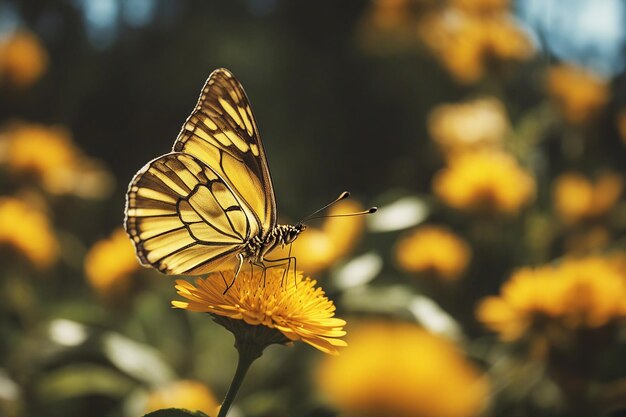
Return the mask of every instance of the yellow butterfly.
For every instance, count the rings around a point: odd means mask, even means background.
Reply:
[[[172,152],[159,157],[146,164],[132,179],[127,194],[125,216],[125,229],[134,243],[137,255],[142,264],[153,267],[167,274],[201,275],[219,267],[235,267],[235,278],[245,261],[264,267],[265,256],[276,247],[291,244],[306,227],[302,222],[293,225],[278,225],[274,191],[264,150],[248,100],[241,85],[227,69],[217,69],[209,76],[194,110],[184,124],[173,146]],[[345,192],[336,201],[349,195]]]

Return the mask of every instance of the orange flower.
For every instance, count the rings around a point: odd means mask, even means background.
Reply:
[[[510,15],[501,15],[498,19],[494,18],[489,20],[485,23],[485,44],[485,48],[489,56],[493,56],[501,60],[506,61],[523,60],[529,58],[534,52],[532,45],[526,35],[516,24]]]
[[[140,265],[136,257],[134,249],[128,237],[123,229],[119,228],[112,233],[110,238],[99,241],[95,243],[86,255],[84,265],[86,277],[89,283],[96,291],[101,296],[105,298],[111,298],[125,292],[130,284],[129,279],[132,273],[138,270]]]
[[[422,38],[452,75],[459,81],[465,83],[472,83],[478,81],[486,73],[488,61],[495,61],[501,62],[526,59],[532,55],[533,51],[532,45],[524,33],[507,13],[496,13],[482,16],[466,13],[459,9],[447,8],[442,11],[431,14],[421,21],[419,32]]]
[[[610,258],[597,257],[566,259],[558,265],[551,265],[535,268],[525,268],[516,272],[502,287],[500,296],[487,297],[477,307],[477,317],[489,328],[498,333],[503,340],[512,341],[520,338],[532,328],[541,328],[553,322],[570,329],[601,327],[614,320],[626,317],[626,277],[623,269],[619,263]]]
[[[149,393],[145,409],[145,413],[149,413],[160,409],[169,408],[181,408],[193,411],[200,411],[210,416],[216,415],[219,409],[219,403],[215,396],[209,388],[199,381],[187,380],[181,380],[169,383],[154,390]]]
[[[41,77],[47,68],[48,62],[48,58],[47,54],[36,35],[26,31],[19,31],[0,41],[0,80],[5,79],[10,83],[18,87],[25,87],[31,85]]]
[[[623,188],[623,180],[621,176],[611,172],[605,172],[600,174],[594,183],[580,173],[569,172],[559,176],[554,183],[553,196],[555,208],[561,219],[567,224],[575,224],[587,219],[603,216],[613,208],[621,195]]]
[[[385,322],[367,322],[356,326],[348,336],[349,346],[339,357],[326,357],[320,365],[316,380],[318,388],[333,405],[346,415],[364,417],[386,416],[391,417],[464,417],[477,416],[487,403],[488,384],[475,367],[465,360],[456,347],[446,340],[432,334],[412,324]]]
[[[396,259],[399,265],[408,272],[423,274],[432,274],[436,277],[448,280],[456,280],[465,272],[471,256],[471,251],[467,243],[447,229],[434,226],[425,226],[415,230],[399,241],[395,249]]]
[[[27,201],[11,197],[0,198],[0,244],[5,244],[22,254],[38,268],[43,269],[50,267],[58,257],[59,248],[52,228],[46,215]]]
[[[415,34],[415,23],[421,9],[433,0],[419,0],[418,2],[409,0],[380,0],[371,2],[358,23],[357,30],[358,39],[363,49],[370,53],[384,55],[414,49],[417,45]]]
[[[607,81],[599,76],[581,68],[576,67],[572,65],[559,65],[549,69],[547,81],[547,88],[549,93],[555,101],[559,109],[567,121],[575,124],[587,122],[599,111],[603,108],[610,98],[609,86]]]
[[[176,291],[189,301],[173,301],[172,306],[197,312],[204,312],[244,322],[251,326],[261,326],[279,331],[287,340],[296,341],[300,340],[326,353],[337,355],[339,347],[346,346],[345,342],[339,338],[345,335],[343,328],[345,321],[334,317],[335,306],[325,295],[322,289],[316,286],[316,281],[303,277],[300,272],[295,273],[291,269],[286,275],[283,269],[272,268],[264,270],[242,271],[235,280],[232,287],[225,292],[227,282],[232,282],[234,272],[212,273],[205,279],[196,279],[195,285],[183,280],[176,280]]]
[[[375,27],[392,29],[407,21],[410,16],[410,0],[382,0],[373,3],[371,11],[371,22]]]
[[[510,155],[497,152],[476,152],[463,155],[450,161],[450,165],[440,171],[433,180],[434,191],[438,198],[451,207],[461,210],[515,214],[524,206],[533,200],[535,191],[535,183],[530,174],[522,169]]]
[[[6,150],[0,160],[15,175],[33,176],[49,192],[55,194],[73,194],[88,198],[103,198],[111,193],[113,185],[113,180],[110,174],[100,166],[97,161],[85,157],[82,153],[72,142],[70,132],[61,127],[35,124],[20,123],[12,126],[7,130],[3,145]]]
[[[482,150],[496,150],[501,148],[503,140],[510,129],[503,104],[495,98],[489,97],[458,104],[446,104],[438,106],[430,113],[428,120],[428,127],[431,136],[446,156],[451,157],[464,152]]]
[[[37,124],[20,124],[10,128],[7,134],[8,139],[6,155],[4,161],[12,171],[22,174],[31,174],[44,182],[48,176],[53,175],[55,171],[64,169],[74,164],[78,151],[73,145],[70,134],[66,129],[56,126],[49,127]]]
[[[453,6],[463,10],[467,12],[480,14],[484,13],[501,12],[506,10],[509,6],[510,0],[452,0],[451,2]]]
[[[607,247],[610,242],[611,236],[609,230],[603,226],[594,226],[592,227],[584,228],[570,232],[566,237],[564,244],[565,252],[569,255],[577,255],[579,256],[597,252]]]

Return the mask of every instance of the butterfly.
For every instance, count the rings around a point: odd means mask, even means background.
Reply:
[[[143,265],[153,267],[166,274],[180,275],[202,275],[219,267],[234,266],[236,277],[245,261],[262,267],[266,260],[265,256],[276,247],[291,244],[306,227],[303,223],[292,225],[277,225],[276,201],[266,156],[248,99],[241,85],[227,69],[218,69],[211,73],[202,90],[198,103],[184,124],[170,152],[151,161],[138,171],[130,183],[126,197],[125,228],[134,245],[138,258]]]

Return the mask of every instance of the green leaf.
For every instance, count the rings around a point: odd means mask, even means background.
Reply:
[[[202,412],[198,411],[192,412],[188,410],[175,408],[169,408],[167,409],[163,409],[152,412],[144,415],[143,417],[210,417]]]

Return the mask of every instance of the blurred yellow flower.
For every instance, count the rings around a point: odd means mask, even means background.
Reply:
[[[348,340],[349,346],[339,357],[326,357],[318,369],[316,381],[320,391],[346,416],[371,417],[468,417],[478,415],[486,405],[489,388],[486,379],[467,361],[453,344],[412,324],[385,322],[362,323],[351,330]]]
[[[535,191],[535,183],[533,177],[526,171],[522,169],[510,155],[498,152],[477,152],[464,154],[451,160],[448,166],[437,173],[433,180],[433,187],[435,195],[449,206],[461,210],[491,213],[501,213],[514,214],[534,199]]]
[[[565,259],[560,264],[518,270],[502,287],[500,296],[486,297],[477,307],[477,318],[506,341],[512,341],[520,338],[531,329],[540,329],[551,322],[569,329],[601,327],[613,320],[626,317],[626,276],[619,263],[610,258],[593,256],[579,259]]]
[[[73,146],[69,132],[63,128],[54,126],[50,127],[36,124],[21,124],[9,129],[8,136],[7,153],[4,161],[13,170],[20,173],[29,173],[38,177],[43,180],[47,175],[51,175],[54,171],[72,165],[77,156],[77,151]]]
[[[346,346],[345,342],[339,338],[345,335],[343,328],[345,321],[334,317],[335,306],[325,295],[321,287],[315,287],[317,281],[303,277],[301,272],[295,273],[291,270],[286,273],[283,269],[273,268],[262,270],[256,268],[252,271],[242,270],[234,282],[233,286],[224,293],[227,283],[231,282],[234,275],[233,271],[212,273],[205,279],[197,279],[194,285],[184,280],[176,280],[177,293],[190,301],[172,301],[174,307],[226,317],[237,320],[242,320],[249,325],[255,326],[260,325],[277,330],[291,341],[302,341],[326,353],[338,354],[337,347]]]
[[[166,408],[181,408],[193,411],[200,411],[210,416],[216,416],[220,406],[218,401],[212,391],[204,384],[198,381],[190,380],[179,380],[160,387],[150,392],[147,401],[144,412],[147,413]]]
[[[445,228],[433,226],[424,226],[415,230],[408,235],[400,239],[395,249],[395,257],[400,267],[409,272],[423,274],[431,274],[438,278],[449,280],[456,280],[465,272],[471,257],[471,251],[469,245],[459,237]]]
[[[599,76],[581,68],[571,65],[558,65],[549,69],[547,77],[547,88],[549,93],[553,98],[564,117],[568,121],[575,124],[587,122],[607,103],[610,97],[610,92],[608,82]]]
[[[553,197],[555,209],[560,218],[567,224],[574,224],[585,220],[602,216],[609,212],[615,205],[623,191],[623,180],[620,175],[610,172],[604,172],[597,176],[594,183],[582,174],[574,172],[568,172],[559,176],[555,181],[553,189]]]
[[[429,6],[432,0],[378,0],[370,3],[357,25],[357,38],[363,49],[370,53],[383,55],[415,49],[417,45],[415,33],[415,25],[422,8]]]
[[[465,152],[489,149],[500,149],[504,139],[510,128],[504,105],[496,98],[488,97],[458,104],[446,104],[435,107],[428,117],[428,127],[430,135],[445,155],[449,157]]]
[[[372,7],[370,11],[371,23],[377,28],[385,28],[394,29],[410,20],[410,0],[381,0],[372,2]]]
[[[69,131],[61,127],[21,123],[9,127],[5,133],[3,147],[5,151],[0,158],[0,162],[6,165],[12,174],[31,176],[41,183],[46,190],[54,194],[73,194],[88,198],[100,198],[108,195],[112,191],[113,183],[111,175],[101,167],[97,161],[85,157],[73,143]]]
[[[582,228],[571,231],[566,235],[564,245],[564,250],[566,254],[576,256],[581,256],[596,252],[607,247],[611,239],[611,235],[609,231],[606,227],[598,225]]]
[[[450,7],[441,11],[431,14],[422,20],[418,30],[421,37],[457,81],[465,83],[472,83],[478,81],[488,69],[488,64],[492,62],[501,62],[526,59],[532,55],[534,51],[532,45],[526,35],[516,24],[508,13],[497,13],[481,16],[465,12],[459,8]]]
[[[124,293],[129,288],[131,274],[139,269],[140,265],[136,257],[134,249],[131,242],[125,232],[122,228],[117,228],[109,238],[98,241],[93,245],[85,256],[84,267],[87,280],[97,293],[104,298],[108,299]]]
[[[22,254],[38,268],[43,269],[50,267],[58,258],[59,248],[51,225],[46,215],[29,203],[20,199],[9,197],[0,198],[0,245],[6,245]]]
[[[511,0],[451,0],[451,4],[455,7],[459,8],[467,12],[474,13],[484,13],[501,12],[506,10],[509,6]]]
[[[42,76],[46,69],[48,64],[48,57],[46,52],[36,35],[26,31],[18,31],[3,39],[0,39],[0,81],[5,80],[9,83],[18,87],[25,87],[30,85],[36,81]]]
[[[297,268],[311,274],[330,267],[337,261],[349,254],[359,241],[363,232],[365,220],[363,216],[351,216],[349,217],[331,217],[324,219],[321,228],[308,227],[305,233],[301,234],[291,247],[291,256],[297,257]],[[328,215],[333,215],[357,212],[363,210],[362,205],[352,200],[343,200],[332,206],[328,211]],[[286,246],[272,252],[271,258],[288,258],[290,247]]]

